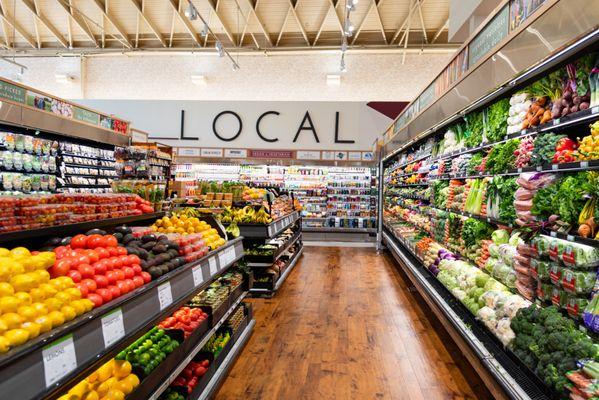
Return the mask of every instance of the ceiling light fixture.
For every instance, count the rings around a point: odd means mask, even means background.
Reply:
[[[195,85],[205,85],[206,83],[206,77],[203,75],[192,75],[191,78],[192,83]]]
[[[55,79],[57,83],[64,83],[62,84],[68,83],[74,80],[74,77],[71,76],[66,74],[62,74],[56,73],[55,75]]]
[[[224,49],[222,43],[219,41],[218,40],[215,44],[215,47],[218,53],[219,57],[223,57],[225,55],[224,53]]]
[[[341,75],[337,74],[327,74],[326,77],[326,81],[327,85],[332,86],[340,86],[341,80]]]
[[[340,72],[344,73],[345,72],[347,71],[346,64],[345,65],[345,60],[344,56],[342,56],[340,64]]]
[[[200,33],[202,37],[207,37],[209,31],[208,26],[205,22],[204,25]]]
[[[196,9],[191,2],[188,2],[188,6],[185,11],[184,13],[187,18],[192,21],[197,19],[198,17],[198,13]]]

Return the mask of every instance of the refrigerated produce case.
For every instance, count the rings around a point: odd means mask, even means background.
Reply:
[[[381,164],[382,241],[431,308],[496,398],[534,399],[587,398],[594,392],[579,381],[594,378],[589,367],[598,362],[595,316],[599,299],[595,294],[599,261],[599,235],[596,228],[596,197],[599,192],[598,156],[594,150],[595,137],[599,134],[599,107],[593,86],[599,71],[597,15],[569,31],[569,38],[553,36],[548,24],[562,19],[566,2],[554,1],[548,3],[444,93],[412,115],[400,116],[386,137]],[[497,54],[522,54],[526,33],[534,30],[552,42],[554,54],[527,50],[522,71],[504,69],[502,64],[494,64]],[[497,82],[479,83],[480,72],[495,68]],[[454,101],[453,87],[471,95]]]

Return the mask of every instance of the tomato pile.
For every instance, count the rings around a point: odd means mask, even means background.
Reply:
[[[208,318],[208,315],[199,308],[182,307],[178,310],[170,317],[167,318],[158,324],[158,327],[165,329],[181,329],[184,333],[184,337],[188,338],[194,330],[198,328],[202,322]]]
[[[124,247],[118,247],[117,239],[113,236],[96,234],[86,235],[81,234],[73,237],[69,245],[56,247],[54,251],[56,255],[56,262],[49,270],[51,277],[68,276],[75,282],[77,287],[81,292],[82,296],[90,300],[98,307],[143,285],[151,280],[150,274],[142,270],[139,257],[135,255],[129,255]]]
[[[139,196],[136,196],[135,201],[136,205],[135,210],[136,211],[135,215],[145,214],[154,212],[154,209],[149,201],[143,199]]]
[[[208,360],[204,360],[199,362],[190,362],[181,373],[172,383],[173,386],[185,387],[187,389],[187,393],[190,394],[198,383],[201,378],[208,370],[210,364]]]

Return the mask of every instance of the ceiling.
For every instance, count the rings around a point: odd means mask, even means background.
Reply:
[[[194,6],[210,28],[211,33],[203,35],[204,25],[200,18],[190,21],[185,15],[188,0],[0,0],[0,46],[4,55],[17,53],[46,54],[76,51],[90,54],[103,52],[148,50],[181,51],[208,49],[214,52],[214,45],[218,40],[227,48],[238,48],[244,50],[291,50],[339,48],[342,40],[342,29],[346,0],[192,0]],[[449,11],[449,0],[360,0],[349,16],[356,32],[348,40],[350,48],[424,48],[447,47],[447,30]]]

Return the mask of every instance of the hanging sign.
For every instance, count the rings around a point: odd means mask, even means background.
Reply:
[[[470,68],[493,49],[496,45],[508,35],[509,21],[509,10],[507,4],[477,35],[468,46],[469,52],[469,60],[468,64]]]
[[[196,157],[200,155],[200,149],[198,148],[178,148],[177,153],[179,156]]]
[[[3,99],[13,101],[19,103],[25,103],[26,90],[23,88],[13,84],[0,80],[0,98]]]
[[[374,153],[372,152],[362,152],[362,160],[365,161],[373,161],[374,157]]]
[[[253,158],[257,158],[270,159],[276,158],[293,159],[293,151],[269,150],[249,150],[249,157]]]
[[[297,151],[296,152],[296,158],[299,160],[320,160],[320,155],[321,157],[320,151],[303,151],[299,150]]]
[[[224,152],[226,158],[247,158],[247,150],[243,149],[225,149]]]
[[[223,149],[214,149],[202,148],[200,153],[202,157],[207,157],[222,158],[223,156]]]
[[[362,157],[361,152],[349,152],[349,154],[348,159],[351,161],[361,161]]]

